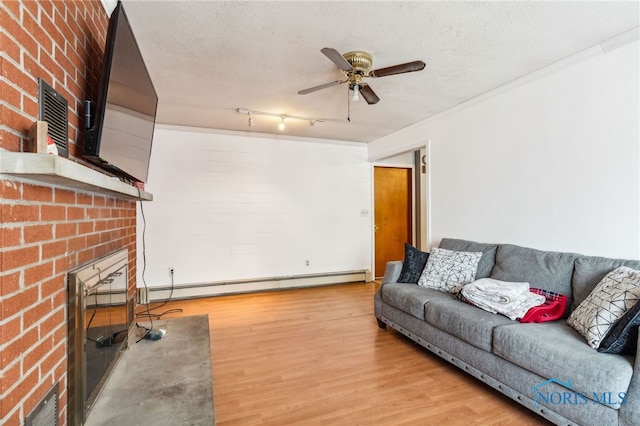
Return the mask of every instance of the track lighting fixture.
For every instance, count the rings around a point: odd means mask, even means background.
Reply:
[[[314,127],[316,123],[328,121],[326,119],[309,117],[297,116],[290,115],[286,114],[281,114],[258,111],[250,110],[242,108],[236,108],[237,113],[242,114],[248,114],[248,127],[254,127],[253,116],[256,115],[260,115],[278,117],[280,118],[280,122],[278,124],[278,129],[282,132],[285,128],[285,119],[290,120],[300,120],[307,121],[310,127]]]

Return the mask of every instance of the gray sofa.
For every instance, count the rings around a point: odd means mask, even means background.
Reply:
[[[487,244],[455,239],[442,239],[440,247],[452,250],[482,252],[475,279],[491,277],[503,281],[529,282],[531,287],[569,295],[565,319],[543,323],[520,323],[461,302],[452,294],[397,281],[402,268],[402,262],[391,262],[387,264],[383,282],[374,297],[375,313],[381,328],[391,327],[427,349],[554,423],[561,425],[640,425],[640,361],[635,356],[601,353],[590,347],[584,338],[566,323],[566,318],[608,272],[620,266],[640,269],[640,261],[587,256],[571,253],[542,251],[508,244]]]

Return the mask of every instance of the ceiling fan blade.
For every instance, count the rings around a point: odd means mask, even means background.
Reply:
[[[298,94],[302,95],[310,93],[330,87],[344,83],[345,81],[338,80],[332,82],[316,86],[302,90],[298,91]]]
[[[398,74],[411,72],[420,71],[424,69],[426,65],[423,61],[414,61],[412,62],[406,63],[388,67],[370,71],[369,76],[374,77],[381,77]]]
[[[339,52],[332,48],[324,48],[320,51],[328,58],[339,68],[344,71],[349,71],[354,70],[352,66]]]
[[[360,89],[360,93],[368,104],[375,104],[380,100],[379,98],[369,85],[363,85]]]

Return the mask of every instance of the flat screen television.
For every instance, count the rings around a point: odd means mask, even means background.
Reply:
[[[93,123],[86,133],[83,156],[99,166],[131,181],[146,182],[151,152],[158,98],[122,3],[120,1],[110,17],[106,41],[103,66],[100,82],[98,96],[93,113],[88,118]]]

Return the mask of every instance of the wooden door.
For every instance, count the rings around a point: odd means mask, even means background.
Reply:
[[[374,212],[375,276],[380,277],[384,275],[386,262],[396,260],[404,260],[404,242],[412,243],[412,222],[411,218],[412,206],[411,200],[412,188],[411,169],[405,168],[383,167],[374,167]]]

